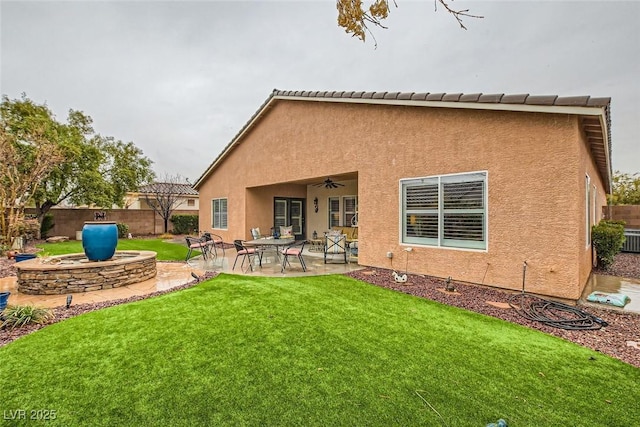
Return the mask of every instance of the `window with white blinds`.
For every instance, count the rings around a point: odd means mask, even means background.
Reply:
[[[353,196],[344,196],[343,199],[343,226],[350,226],[354,224],[355,220],[354,218],[357,212],[357,197]]]
[[[356,225],[356,218],[358,211],[358,196],[341,196],[337,197],[328,197],[328,224],[329,228],[334,227],[349,226]]]
[[[465,248],[486,249],[486,172],[469,173],[401,180],[402,200],[402,242],[406,243]]]
[[[329,210],[328,208],[329,219],[328,217],[329,228],[336,226],[340,226],[340,199],[337,197],[330,197],[328,200],[328,204]]]
[[[215,229],[227,229],[227,198],[221,198],[219,199],[212,199],[212,227]]]

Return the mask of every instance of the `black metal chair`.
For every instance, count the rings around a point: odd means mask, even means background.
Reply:
[[[281,272],[284,272],[287,264],[291,267],[289,257],[297,257],[301,265],[304,272],[306,272],[306,264],[302,255],[303,250],[306,243],[304,240],[295,242],[288,246],[282,249],[282,253],[283,257],[282,262]]]
[[[203,232],[203,236],[207,242],[213,250],[214,255],[217,259],[217,249],[219,246],[222,250],[222,254],[225,258],[225,251],[224,242],[221,236],[219,235],[208,232]]]
[[[344,256],[344,264],[348,263],[347,257],[347,253],[348,249],[346,239],[346,235],[343,234],[339,235],[329,235],[325,236],[324,251],[324,263],[327,264],[327,255],[331,255],[331,259],[333,259],[333,255],[337,254]]]
[[[203,258],[206,260],[209,254],[210,245],[206,242],[205,238],[201,237],[186,236],[185,238],[187,243],[188,252],[184,261],[188,261],[195,250],[201,251]]]
[[[241,269],[246,261],[248,258],[250,270],[253,271],[253,261],[257,255],[259,261],[259,265],[262,266],[262,252],[257,250],[256,248],[249,248],[244,245],[242,240],[234,240],[234,245],[236,249],[237,253],[232,270],[234,270],[237,262],[238,257],[243,256],[243,259],[241,265]]]

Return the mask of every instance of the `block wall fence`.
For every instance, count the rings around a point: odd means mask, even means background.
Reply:
[[[110,221],[127,224],[129,227],[129,231],[133,236],[162,234],[164,230],[163,218],[152,210],[111,209],[105,210],[80,208],[76,209],[54,208],[49,211],[53,216],[54,227],[48,232],[48,236],[67,236],[71,239],[76,239],[76,231],[81,231],[85,221],[94,221],[98,217],[105,216],[100,220]],[[175,210],[171,215],[197,215],[199,211],[187,210]],[[35,209],[27,209],[26,214],[35,214]],[[173,228],[173,224],[169,221],[168,228],[170,232]]]
[[[618,205],[614,206],[605,206],[603,209],[603,216],[608,219],[617,220],[622,220],[626,222],[625,228],[630,229],[640,229],[640,205]]]

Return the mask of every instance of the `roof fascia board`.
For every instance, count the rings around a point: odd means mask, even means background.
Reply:
[[[586,115],[593,116],[604,115],[604,107],[598,107],[565,106],[551,105],[516,104],[494,103],[462,102],[434,101],[407,100],[387,99],[355,98],[302,97],[298,96],[282,96],[276,95],[272,99],[287,100],[325,102],[352,103],[386,105],[419,106],[426,107],[489,110],[529,112],[536,112],[562,114]]]
[[[599,118],[602,129],[603,138],[604,144],[604,148],[606,163],[607,174],[606,179],[608,186],[607,190],[608,194],[613,194],[613,187],[612,166],[609,147],[610,145],[609,136],[610,134],[609,129],[604,112]]]

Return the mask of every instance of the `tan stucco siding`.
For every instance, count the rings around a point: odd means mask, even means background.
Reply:
[[[229,227],[225,240],[246,236],[251,223],[271,222],[270,213],[262,215],[257,211],[271,207],[273,196],[279,195],[275,184],[356,172],[359,203],[359,263],[366,265],[389,267],[419,273],[514,289],[522,287],[522,264],[527,261],[527,290],[564,298],[577,298],[583,282],[577,271],[584,254],[577,249],[576,232],[585,222],[576,209],[582,209],[581,191],[576,191],[576,178],[584,170],[577,118],[569,115],[395,106],[339,104],[314,102],[275,102],[199,189],[202,202],[201,225],[210,227],[210,198],[228,197]],[[411,245],[414,249],[408,256],[400,242],[400,216],[399,183],[400,179],[487,170],[488,204],[488,242],[486,252]],[[304,185],[285,189],[289,193],[304,194]],[[394,251],[393,264],[385,255]],[[312,201],[307,199],[307,213],[312,207]]]
[[[587,240],[586,232],[587,224],[587,201],[585,195],[585,177],[589,176],[590,184],[591,188],[589,209],[592,219],[590,225],[596,225],[602,218],[603,206],[606,206],[606,194],[607,190],[599,173],[596,165],[589,153],[588,143],[583,134],[579,134],[578,141],[580,163],[580,167],[577,174],[578,186],[582,198],[579,202],[580,210],[580,219],[577,232],[580,237],[580,243],[578,246],[579,262],[578,267],[578,281],[583,288],[589,278],[594,261],[595,255],[590,244]]]

